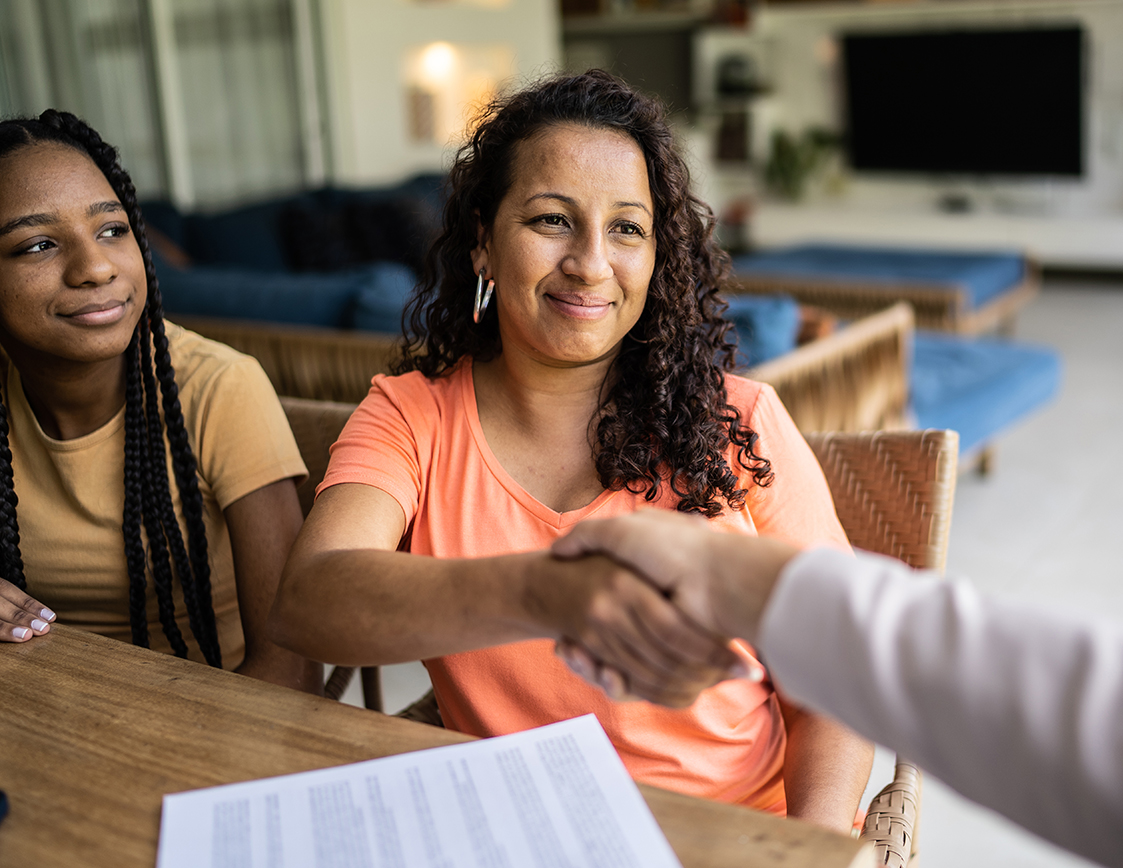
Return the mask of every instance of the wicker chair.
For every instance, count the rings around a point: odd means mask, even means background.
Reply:
[[[909,362],[914,323],[912,310],[905,302],[865,317],[826,337],[815,340],[777,358],[743,372],[748,378],[772,384],[800,431],[825,431],[848,432],[905,428],[909,394]]]
[[[396,337],[377,333],[231,319],[216,319],[171,315],[174,322],[213,340],[219,341],[258,359],[278,394],[317,400],[357,403],[367,395],[373,375],[389,372],[400,351]]]
[[[297,489],[303,513],[306,517],[312,506],[316,488],[326,473],[331,445],[336,441],[343,427],[355,408],[355,404],[321,401],[281,396],[281,402],[309,473],[308,477]],[[383,710],[379,667],[363,667],[361,671],[365,707],[379,711]],[[346,689],[353,675],[353,667],[336,666],[331,672],[325,685],[325,697],[338,700]]]
[[[807,439],[823,468],[834,499],[837,514],[853,546],[895,557],[915,568],[944,571],[956,478],[958,435],[953,431],[930,430],[926,431],[843,434],[810,434]],[[894,779],[870,802],[861,837],[874,845],[878,864],[898,868],[917,862],[916,822],[920,804],[921,776],[917,767],[898,756]]]

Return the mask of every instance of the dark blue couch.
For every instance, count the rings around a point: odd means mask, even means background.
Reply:
[[[386,332],[398,332],[402,306],[413,286],[425,251],[438,227],[442,203],[443,175],[423,175],[393,187],[349,190],[334,188],[305,192],[213,213],[183,213],[165,201],[141,204],[148,225],[155,229],[153,249],[165,307],[169,314],[245,319]],[[191,266],[178,268],[172,263],[186,257]]]

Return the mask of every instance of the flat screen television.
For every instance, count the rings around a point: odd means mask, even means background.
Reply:
[[[1082,176],[1084,169],[1084,32],[1079,26],[1040,28],[857,33],[842,35],[842,53],[846,138],[850,165],[858,171],[968,175],[1033,176]]]

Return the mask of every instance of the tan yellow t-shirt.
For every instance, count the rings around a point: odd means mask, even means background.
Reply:
[[[123,538],[125,407],[102,428],[78,439],[61,441],[46,436],[31,411],[16,368],[8,363],[4,381],[21,547],[28,592],[58,613],[58,621],[131,643],[128,597],[128,577]],[[169,323],[169,347],[188,435],[197,462],[211,568],[212,594],[224,667],[233,669],[244,657],[244,643],[237,601],[231,546],[223,512],[231,503],[272,482],[307,473],[273,387],[255,359]],[[147,601],[150,646],[170,654],[171,650],[159,620],[150,567]],[[193,660],[204,659],[191,632],[177,578],[175,590],[176,618]],[[165,438],[173,499],[186,544],[187,534],[171,467],[171,454]]]

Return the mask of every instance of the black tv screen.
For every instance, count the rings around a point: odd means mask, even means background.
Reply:
[[[850,34],[842,36],[847,148],[851,166],[856,170],[977,175],[1081,176],[1084,168],[1084,33],[1079,26],[1057,28],[970,30]]]

